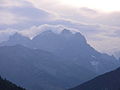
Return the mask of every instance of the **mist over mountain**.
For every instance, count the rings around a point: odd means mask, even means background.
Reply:
[[[114,56],[110,56],[106,54],[101,53],[97,51],[88,44],[84,36],[77,32],[72,33],[70,30],[65,29],[58,34],[53,32],[52,30],[48,30],[41,33],[36,36],[31,40],[28,38],[17,33],[10,37],[9,40],[2,43],[0,44],[3,46],[10,46],[19,44],[33,49],[39,49],[47,51],[53,53],[55,55],[65,59],[64,63],[65,62],[67,62],[76,63],[81,66],[84,67],[88,68],[93,71],[97,73],[97,74],[101,74],[109,71],[114,69],[119,66],[119,62]]]
[[[18,33],[16,33],[14,34],[9,37],[9,41],[8,42],[4,41],[3,42],[1,45],[2,46],[6,45],[11,46],[19,44],[21,44],[25,46],[29,45],[30,43],[30,39],[29,38],[22,35]]]
[[[56,33],[51,30],[47,30],[42,32],[33,38],[32,40],[18,33],[13,34],[15,35],[10,36],[9,40],[4,42],[0,44],[1,45],[0,50],[0,73],[3,77],[7,77],[8,79],[9,80],[27,89],[32,90],[36,90],[40,89],[45,90],[62,90],[74,87],[75,86],[83,83],[99,75],[112,70],[118,67],[119,67],[119,60],[117,60],[114,56],[110,56],[106,54],[101,53],[97,51],[88,44],[84,36],[78,32],[73,32],[69,30],[65,29],[60,32],[61,33]]]
[[[44,1],[35,4],[36,1],[24,0],[1,0],[0,7],[0,42],[8,39],[8,36],[14,33],[15,32],[24,31],[25,29],[28,30],[28,34],[30,32],[29,29],[29,28],[33,28],[34,26],[38,27],[45,24],[52,25],[56,25],[54,26],[60,25],[67,26],[65,27],[73,28],[77,29],[85,35],[89,43],[95,48],[101,52],[109,53],[110,55],[114,53],[112,52],[118,51],[120,48],[119,41],[120,43],[119,34],[119,29],[120,31],[119,24],[119,17],[120,13],[118,12],[106,13],[87,7],[83,7],[77,8],[71,7],[63,8],[64,6],[59,7],[61,6],[53,7],[57,5],[52,2],[52,1]],[[48,2],[54,4],[49,6],[50,5],[46,2]],[[51,11],[51,6],[54,10]],[[41,5],[44,3],[46,5]],[[113,20],[112,22],[109,20]],[[73,10],[74,12],[74,13],[72,12]],[[50,7],[49,9],[48,6]]]
[[[115,70],[107,73],[99,76],[93,79],[78,86],[74,88],[68,90],[120,90],[120,77],[119,79],[120,73],[120,68],[119,68]]]
[[[116,51],[118,52],[114,52],[115,57],[119,59],[120,59],[120,51]]]
[[[120,72],[120,26],[119,19],[120,15],[119,8],[120,10],[119,0],[117,1],[112,0],[108,1],[100,0],[99,1],[93,0],[89,1],[77,0],[0,0],[0,76],[0,90],[16,90],[23,89],[18,86],[24,87],[27,90],[65,90],[69,89],[82,90],[119,90],[120,88],[119,84],[120,84],[119,76]],[[4,79],[1,78],[8,78]]]

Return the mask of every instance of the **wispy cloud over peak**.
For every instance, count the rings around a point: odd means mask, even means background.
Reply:
[[[41,33],[45,31],[49,31],[50,30],[57,34],[58,34],[64,30],[65,29],[69,30],[73,33],[77,32],[81,32],[80,31],[74,28],[70,28],[63,25],[56,25],[42,24],[44,25],[34,26],[30,27],[29,29],[25,29],[21,31],[18,32],[22,34],[23,34],[23,35],[28,37],[31,38],[32,38]]]
[[[119,30],[120,32],[120,19],[119,21],[120,16],[120,12],[102,12],[95,9],[92,9],[88,7],[75,7],[67,5],[61,4],[60,5],[59,0],[0,0],[0,27],[2,38],[1,36],[2,40],[4,36],[2,35],[4,30],[4,34],[6,37],[7,33],[12,31],[8,29],[8,28],[15,29],[14,31],[13,29],[12,33],[15,31],[20,31],[26,35],[30,36],[28,37],[32,37],[34,36],[38,33],[45,30],[50,29],[54,30],[55,31],[62,29],[65,27],[74,28],[78,30],[87,38],[88,42],[96,48],[104,52],[117,50],[113,46],[117,45],[115,46],[120,50],[119,44],[120,42]],[[117,44],[113,44],[113,42],[115,43]],[[112,42],[112,45],[108,45],[111,44]]]

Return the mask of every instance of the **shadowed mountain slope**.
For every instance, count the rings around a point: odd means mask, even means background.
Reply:
[[[72,87],[78,84],[86,81],[96,76],[96,74],[92,71],[75,63],[73,64],[70,62],[66,62],[66,60],[49,52],[41,50],[36,49],[32,49],[19,45],[15,45],[17,46],[6,46],[0,47],[0,73],[2,77],[7,77],[7,79],[27,89],[32,90],[61,90]],[[82,77],[79,77],[80,76]]]
[[[119,79],[120,75],[120,68],[119,68],[115,70],[107,73],[99,76],[95,78],[94,79],[89,81],[74,88],[68,90],[120,90],[120,77]]]
[[[73,33],[69,30],[65,29],[58,34],[52,31],[53,30],[48,30],[41,33],[36,36],[31,40],[21,35],[17,34],[11,36],[9,40],[2,43],[0,44],[3,46],[8,45],[6,46],[10,46],[20,44],[27,47],[34,49],[39,49],[47,51],[53,53],[55,55],[65,59],[65,62],[67,62],[75,64],[75,63],[81,66],[89,69],[93,71],[98,74],[102,74],[106,72],[110,71],[118,67],[119,66],[119,62],[114,56],[110,56],[106,54],[101,53],[96,50],[89,45],[86,40],[85,37],[78,32],[75,32]]]

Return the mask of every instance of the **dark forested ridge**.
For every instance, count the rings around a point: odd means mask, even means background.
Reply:
[[[2,79],[0,76],[0,90],[26,90],[16,85],[5,79]]]
[[[94,79],[89,81],[74,88],[68,90],[120,90],[120,68],[119,68],[115,70],[102,75],[97,77]]]

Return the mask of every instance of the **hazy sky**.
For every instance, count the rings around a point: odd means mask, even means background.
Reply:
[[[32,33],[39,29],[40,25],[44,26],[45,27],[51,25],[50,28],[52,27],[54,28],[53,24],[54,25],[61,25],[66,27],[78,29],[87,39],[89,43],[93,46],[98,50],[104,52],[113,52],[120,51],[120,4],[119,6],[120,2],[119,0],[0,0],[0,41],[4,40],[7,37],[14,32],[21,30],[26,32],[27,30],[27,35]]]
[[[27,0],[30,1],[39,6],[39,5],[43,4],[41,5],[48,5],[44,7],[49,7],[49,5],[50,3],[51,5],[50,6],[52,6],[56,5],[54,6],[59,5],[63,5],[67,6],[65,5],[72,7],[80,8],[81,7],[89,7],[87,8],[95,9],[107,12],[115,11],[119,11],[120,9],[120,4],[119,6],[120,1],[118,0]]]

